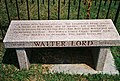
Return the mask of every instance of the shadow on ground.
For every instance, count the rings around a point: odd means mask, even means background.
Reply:
[[[91,49],[95,49],[93,48],[78,48],[80,47],[76,48],[71,48],[65,47],[67,48],[42,48],[30,49],[26,49],[26,50],[30,63],[35,64],[40,64],[38,63],[43,64],[84,64],[84,63],[90,66],[90,67],[95,68],[94,61],[93,63],[93,58]],[[3,58],[3,61],[2,62],[6,64],[12,64],[19,68],[17,57],[15,50],[16,49],[7,49]]]
[[[18,66],[19,66],[16,53],[15,50],[16,49],[6,49],[5,53],[3,57],[2,63],[7,64],[12,64],[19,68]]]

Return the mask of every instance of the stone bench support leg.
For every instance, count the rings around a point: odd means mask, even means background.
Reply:
[[[25,49],[16,49],[16,51],[17,55],[20,68],[21,69],[27,69],[28,71],[30,63],[29,62]]]
[[[102,71],[104,66],[107,53],[109,49],[109,47],[100,47],[98,58],[96,69],[98,71]]]

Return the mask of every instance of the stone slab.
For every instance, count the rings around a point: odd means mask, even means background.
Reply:
[[[104,66],[105,61],[108,50],[109,49],[111,48],[106,47],[108,48],[104,47],[100,47],[99,54],[98,52],[98,57],[96,69],[98,71],[102,71]]]
[[[17,55],[20,68],[21,69],[27,69],[28,70],[30,65],[27,55],[25,49],[16,49],[16,51]]]
[[[7,32],[3,42],[6,48],[21,48],[46,47],[82,47],[99,46],[120,46],[120,37],[111,19],[96,19],[92,20],[15,20],[11,21],[10,25]]]
[[[54,73],[60,73],[61,72],[67,74],[65,73],[70,74],[90,74],[88,73],[93,74],[101,73],[106,74],[110,74],[114,75],[115,74],[119,74],[119,72],[116,68],[115,64],[114,63],[114,59],[111,53],[110,49],[106,49],[108,50],[105,62],[104,66],[103,71],[97,71],[95,70],[89,66],[85,64],[52,64],[50,65],[46,64],[42,66],[48,66],[46,65],[51,66],[48,70],[50,70],[47,72]],[[46,72],[45,72],[43,73],[48,73]]]

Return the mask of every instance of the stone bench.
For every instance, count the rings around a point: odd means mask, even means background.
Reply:
[[[96,70],[101,71],[103,70],[104,64],[106,57],[108,51],[110,46],[120,46],[120,38],[118,33],[111,19],[96,19],[92,20],[15,20],[11,21],[10,25],[7,32],[3,42],[4,42],[5,48],[15,48],[16,50],[17,55],[19,64],[20,65],[20,69],[28,69],[30,64],[26,54],[25,48],[31,48],[56,47],[100,47],[99,52],[98,59],[96,59],[93,57],[96,61],[97,60]],[[94,50],[93,52],[95,52]],[[95,56],[94,54],[93,56]]]

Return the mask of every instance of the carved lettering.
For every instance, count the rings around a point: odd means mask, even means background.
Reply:
[[[56,41],[56,46],[60,46],[60,42],[58,41]]]
[[[88,41],[88,46],[93,45],[93,41]]]
[[[108,41],[110,40],[117,39],[118,39],[117,36],[119,36],[117,32],[116,34],[116,30],[111,20],[75,20],[70,21],[66,20],[58,21],[60,20],[56,21],[51,20],[49,21],[13,21],[10,26],[7,36],[6,38],[5,36],[5,41],[8,42],[13,42],[11,46],[9,45],[11,48],[12,46],[16,47],[52,47],[80,47],[85,46],[83,47],[90,46],[100,46],[109,45],[113,43]],[[106,38],[109,39],[109,40],[106,40]]]
[[[55,42],[54,41],[49,42],[51,43],[51,47],[52,45],[53,47]]]
[[[77,41],[76,43],[77,47],[79,45],[81,45],[81,41]]]
[[[41,42],[41,46],[45,46],[44,42]]]
[[[40,46],[40,42],[34,42],[35,46]]]
[[[61,46],[65,46],[65,41],[61,41]]]
[[[40,47],[52,47],[50,46],[55,47],[60,47],[73,46],[90,46],[94,44],[93,41],[47,41],[43,42],[34,42],[34,45]]]

